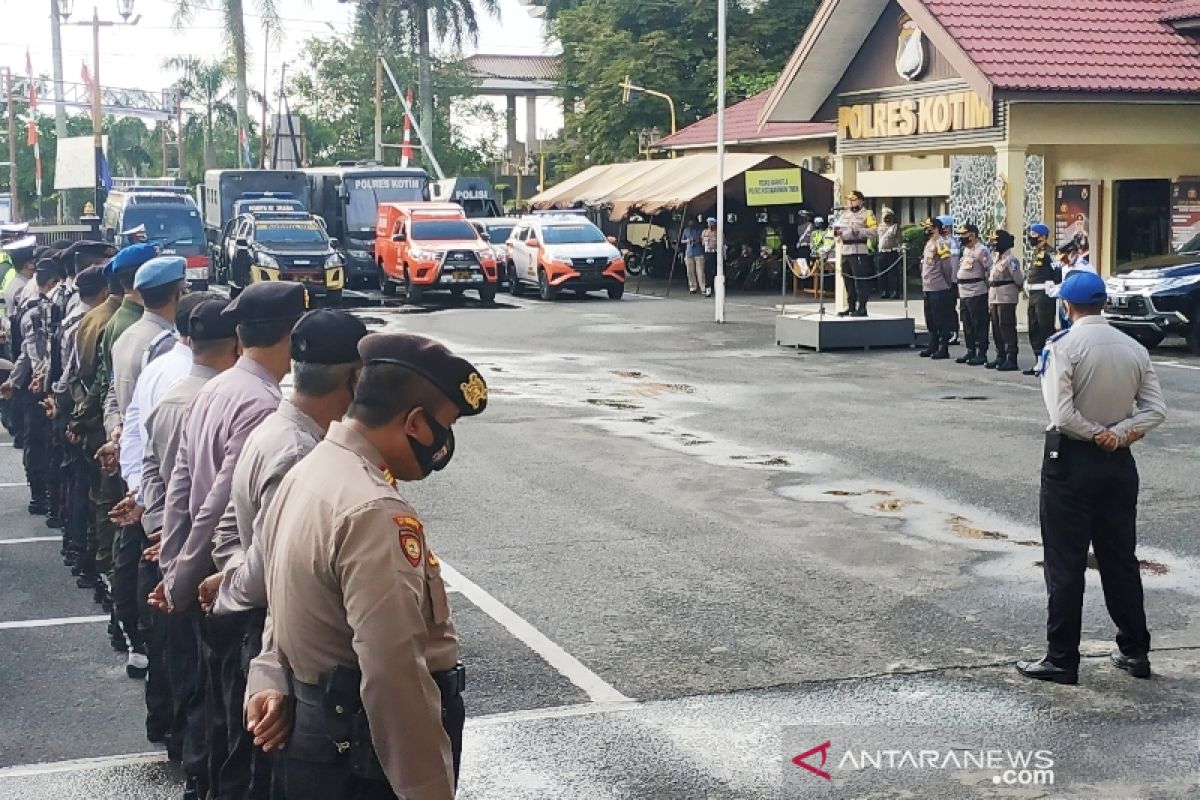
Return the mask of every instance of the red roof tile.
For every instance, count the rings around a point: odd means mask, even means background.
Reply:
[[[1175,31],[1163,17],[1178,8],[1200,6],[1195,0],[993,0],[926,0],[922,2],[997,90],[1040,91],[1200,93],[1200,39]]]
[[[1165,9],[1160,18],[1164,21],[1169,22],[1196,18],[1200,18],[1200,0],[1172,0],[1166,4]]]
[[[836,126],[829,123],[768,123],[760,127],[758,123],[759,116],[769,94],[769,90],[727,108],[725,116],[725,139],[727,143],[743,143],[762,140],[774,140],[835,135]],[[684,128],[673,135],[665,137],[658,142],[659,147],[668,148],[691,147],[715,144],[717,127],[715,114]]]

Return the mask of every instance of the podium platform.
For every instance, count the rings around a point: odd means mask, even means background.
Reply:
[[[840,317],[830,313],[823,315],[817,313],[785,314],[777,315],[775,328],[777,345],[788,347],[800,347],[818,351],[845,349],[866,349],[892,347],[910,347],[918,342],[913,318],[882,314],[865,317]]]

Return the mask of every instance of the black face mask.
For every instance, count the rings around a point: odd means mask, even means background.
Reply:
[[[1040,239],[1036,236],[1029,236],[1028,241],[1031,246],[1038,246],[1040,243]]]
[[[426,411],[423,411],[428,425],[433,435],[433,442],[427,446],[412,436],[408,435],[408,440],[416,461],[427,477],[431,472],[441,471],[449,463],[453,456],[455,449],[455,439],[452,429],[443,426]]]

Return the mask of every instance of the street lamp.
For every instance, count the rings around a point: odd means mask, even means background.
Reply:
[[[94,145],[95,199],[95,214],[101,215],[106,194],[102,178],[102,169],[104,161],[103,151],[99,32],[101,27],[111,27],[119,25],[136,25],[140,19],[140,15],[129,19],[133,14],[135,0],[117,0],[117,10],[123,21],[103,21],[99,18],[98,7],[93,7],[93,18],[88,21],[67,22],[73,8],[73,0],[59,0],[59,13],[64,23],[75,26],[91,26],[93,34],[92,104],[92,114]]]
[[[662,92],[645,88],[631,83],[630,75],[627,75],[624,82],[619,84],[622,89],[622,103],[627,105],[630,100],[632,93],[639,92],[665,100],[668,104],[670,115],[670,126],[672,135],[676,133],[676,115],[675,106],[672,98],[668,95]],[[671,159],[675,157],[675,153],[673,150],[670,155]]]
[[[725,116],[726,94],[726,30],[727,0],[717,0],[718,5],[717,102],[717,175],[716,196],[718,225],[717,230],[717,273],[715,279],[715,322],[725,323],[725,287],[724,254],[725,198],[724,188],[725,178]]]

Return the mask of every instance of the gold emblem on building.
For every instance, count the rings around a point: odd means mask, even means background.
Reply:
[[[925,40],[921,31],[908,15],[903,15],[900,20],[895,66],[898,74],[907,81],[915,80],[923,74],[927,65],[927,56]]]

